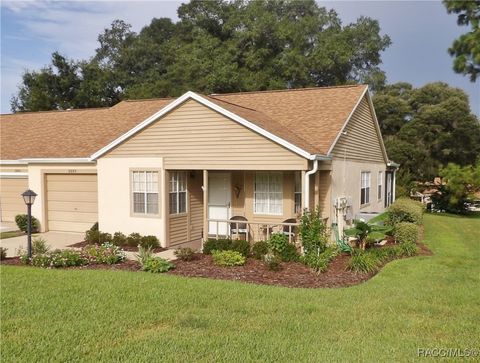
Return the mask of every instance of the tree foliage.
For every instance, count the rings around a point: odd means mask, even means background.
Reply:
[[[460,89],[451,87],[444,83],[438,82],[428,84],[420,88],[415,88],[407,83],[399,83],[387,86],[374,96],[374,104],[385,141],[387,152],[390,158],[401,165],[398,176],[399,184],[405,187],[413,180],[420,181],[430,180],[437,175],[440,169],[450,163],[455,163],[461,166],[469,165],[475,162],[480,154],[480,123],[476,116],[471,113],[468,96]]]
[[[272,0],[254,1],[238,0],[227,2],[218,0],[210,1],[194,0],[178,8],[179,21],[175,23],[166,18],[154,19],[137,34],[124,21],[116,20],[98,36],[99,46],[91,59],[76,62],[56,53],[52,56],[52,64],[42,70],[26,72],[18,93],[12,100],[12,111],[91,107],[115,104],[121,98],[137,98],[177,96],[189,90],[205,93],[276,89],[334,85],[361,82],[369,83],[375,90],[385,83],[385,74],[380,68],[382,51],[390,45],[390,37],[381,35],[378,21],[363,16],[353,23],[343,26],[337,13],[318,6],[313,0],[301,1]]]
[[[444,0],[444,4],[448,12],[458,14],[457,23],[461,26],[466,26],[471,25],[471,31],[470,31],[456,39],[448,50],[451,56],[455,57],[453,65],[455,72],[470,76],[470,81],[475,82],[480,72],[480,29],[479,25],[480,19],[480,0]]]

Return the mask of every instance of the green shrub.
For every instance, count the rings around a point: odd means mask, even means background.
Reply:
[[[211,254],[212,254],[214,264],[220,266],[225,267],[238,266],[245,265],[246,259],[240,252],[231,250],[222,250],[224,251],[213,250]]]
[[[299,230],[302,243],[305,253],[311,253],[318,254],[324,251],[329,240],[329,234],[326,225],[322,219],[320,211],[317,207],[314,211],[305,210],[301,218]]]
[[[80,266],[85,265],[89,263],[88,259],[84,257],[82,253],[76,251],[66,250],[54,250],[54,251],[42,254],[33,255],[31,261],[32,266],[47,268],[55,268],[75,266]]]
[[[273,253],[268,253],[263,256],[263,260],[266,267],[270,270],[275,271],[279,271],[281,268],[281,260],[279,256]]]
[[[115,232],[112,238],[112,244],[116,245],[117,246],[125,246],[127,243],[127,237],[121,232]]]
[[[142,270],[145,271],[155,273],[163,273],[175,268],[174,264],[162,258],[158,257],[148,257],[144,262],[142,266]]]
[[[95,222],[90,229],[90,230],[94,231],[98,231],[99,230],[99,226],[98,222]]]
[[[136,247],[140,245],[142,236],[138,233],[131,233],[127,238],[127,245],[132,247]]]
[[[388,215],[386,223],[394,226],[398,223],[404,222],[408,222],[418,224],[418,225],[422,223],[424,208],[422,204],[407,198],[399,198],[389,207],[387,211]]]
[[[141,237],[140,242],[140,246],[144,247],[145,248],[151,247],[152,248],[157,248],[160,246],[159,241],[157,237],[152,235],[147,235],[149,236],[145,236]]]
[[[285,262],[293,262],[298,261],[300,256],[295,245],[288,243],[285,247],[282,252],[278,254],[282,261]]]
[[[7,256],[7,250],[9,249],[2,247],[0,247],[0,261],[3,260],[5,260]]]
[[[20,214],[15,216],[15,221],[19,229],[20,230],[26,233],[27,233],[28,227],[28,215],[26,214]],[[30,232],[35,233],[39,232],[40,226],[39,221],[33,216],[31,216],[31,224],[32,228]]]
[[[338,255],[339,251],[336,247],[328,247],[321,253],[317,255],[313,253],[305,254],[307,255],[302,256],[301,261],[308,266],[316,271],[317,273],[324,272],[327,270],[331,260]]]
[[[405,242],[398,245],[398,248],[402,256],[409,257],[414,256],[418,254],[418,249],[416,244],[411,242]]]
[[[397,242],[402,243],[416,243],[418,239],[419,233],[419,228],[416,224],[408,222],[400,222],[395,225],[394,230],[394,235]]]
[[[208,255],[213,253],[211,252],[215,250],[220,251],[235,251],[241,253],[245,257],[249,256],[250,250],[250,246],[248,241],[242,240],[220,239],[217,240],[213,239],[208,239],[204,244],[203,249],[203,253]]]
[[[94,245],[88,246],[84,248],[84,255],[88,258],[90,262],[94,263],[107,264],[113,264],[121,262],[125,260],[126,256],[124,252],[117,246],[116,246],[111,243],[107,242],[100,245]]]
[[[366,252],[362,250],[355,249],[352,254],[349,262],[348,263],[347,268],[352,271],[355,272],[369,273],[377,271],[380,262],[379,258],[375,253],[371,253],[370,251]]]
[[[269,241],[268,242],[270,249],[273,253],[280,255],[284,250],[289,245],[288,238],[285,234],[281,233],[273,233],[270,237]]]
[[[40,237],[37,237],[32,239],[32,255],[39,254],[44,254],[48,252],[50,248],[47,244],[47,242],[44,238]]]
[[[265,241],[261,241],[254,244],[253,243],[252,250],[252,257],[258,260],[262,260],[265,255],[269,252],[269,246],[267,242]]]
[[[100,231],[96,230],[87,230],[85,233],[85,241],[90,244],[99,244],[108,243],[112,241],[112,235],[109,233],[104,233]]]
[[[191,248],[180,248],[174,251],[174,255],[180,260],[185,261],[191,261],[195,259],[195,250]]]

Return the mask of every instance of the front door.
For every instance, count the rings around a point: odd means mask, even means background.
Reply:
[[[230,173],[209,173],[208,190],[208,218],[211,219],[227,220],[230,218],[231,188]],[[229,233],[229,225],[225,222],[209,222],[209,235],[214,235],[227,236]]]

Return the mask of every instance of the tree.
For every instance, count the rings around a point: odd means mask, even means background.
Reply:
[[[463,90],[451,87],[444,83],[435,82],[416,89],[406,83],[400,83],[387,86],[375,94],[373,99],[378,119],[385,138],[385,143],[389,157],[393,160],[401,164],[397,180],[401,186],[408,188],[412,181],[427,181],[438,175],[440,169],[450,163],[455,163],[461,166],[469,165],[475,162],[480,154],[480,124],[476,116],[471,113],[468,97]]]
[[[271,0],[254,1],[238,0],[229,2],[194,0],[178,8],[179,21],[175,24],[169,19],[154,19],[138,33],[132,32],[130,25],[120,20],[115,21],[98,36],[99,45],[93,58],[70,64],[76,67],[76,77],[59,76],[52,71],[40,72],[27,72],[17,95],[12,102],[12,111],[63,108],[62,102],[69,107],[88,107],[99,104],[113,104],[123,98],[137,98],[177,96],[188,90],[207,93],[293,88],[371,82],[374,90],[384,86],[385,75],[381,68],[381,54],[390,44],[389,36],[381,35],[378,21],[362,16],[352,24],[342,25],[337,13],[318,6],[314,0],[301,1]],[[51,79],[71,87],[73,94],[64,94],[51,85]]]
[[[461,167],[456,164],[450,163],[444,168],[440,170],[440,175],[443,179],[444,184],[441,185],[437,193],[432,198],[434,205],[436,209],[445,210],[454,213],[466,213],[466,202],[472,197],[474,193],[480,190],[480,161],[475,165]]]
[[[457,20],[458,25],[463,26],[467,26],[471,23],[471,31],[462,35],[453,42],[452,46],[448,50],[451,56],[455,57],[453,67],[455,72],[470,76],[470,81],[475,82],[480,71],[480,29],[479,25],[480,17],[480,0],[444,0],[444,5],[446,6],[448,13],[452,13],[459,14]]]

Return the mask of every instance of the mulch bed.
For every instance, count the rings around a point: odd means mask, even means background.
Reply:
[[[90,245],[88,242],[84,241],[67,246],[70,247],[79,248],[83,248]],[[138,252],[138,247],[136,246],[120,246],[121,249],[125,251],[134,252]],[[161,252],[166,250],[167,249],[162,247],[158,247],[151,250],[155,253]]]
[[[373,277],[376,273],[356,273],[346,270],[350,255],[343,253],[332,260],[327,271],[323,273],[317,274],[310,268],[300,263],[293,262],[283,263],[281,271],[272,271],[267,268],[262,261],[249,258],[244,266],[230,267],[221,267],[214,265],[211,256],[197,253],[193,261],[184,261],[178,260],[174,261],[176,268],[168,272],[168,274],[189,277],[196,277],[225,280],[230,280],[267,285],[273,285],[296,288],[327,288],[352,286],[363,282]],[[137,261],[127,260],[121,263],[112,265],[100,264],[94,264],[83,266],[69,267],[65,269],[85,270],[90,269],[116,270],[139,271],[140,267]],[[23,265],[18,257],[13,257],[1,261],[0,263],[6,265]],[[429,256],[433,254],[425,244],[419,243],[419,255]],[[388,243],[383,247],[375,248],[391,248],[394,244]]]

